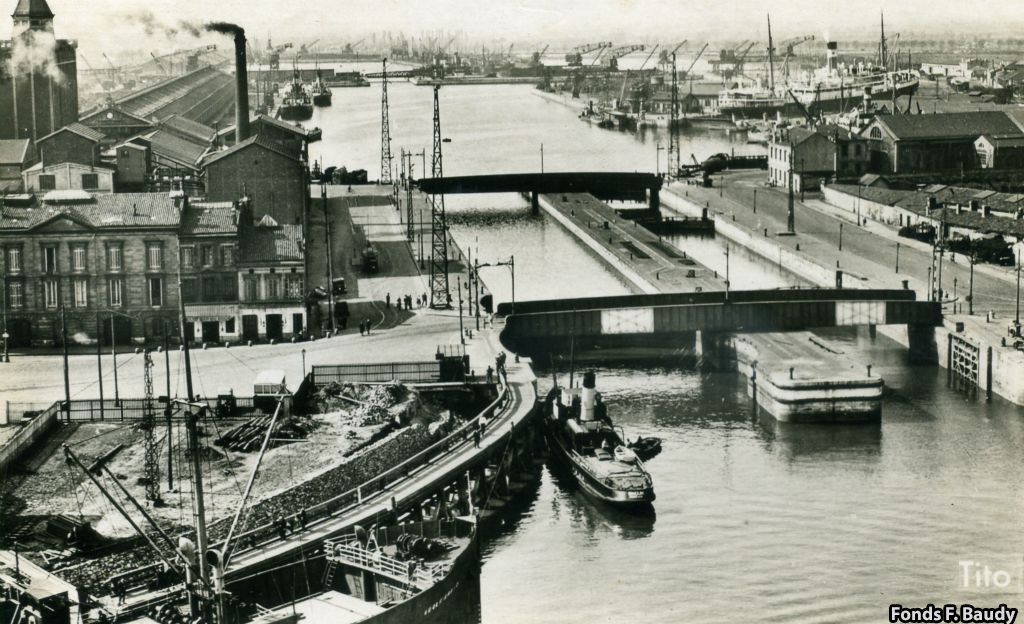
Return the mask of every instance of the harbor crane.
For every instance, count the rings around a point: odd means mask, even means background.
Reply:
[[[606,56],[606,60],[608,68],[613,71],[618,69],[617,64],[618,59],[633,52],[645,50],[645,45],[641,44],[637,44],[635,45],[627,45],[618,47],[610,50]]]
[[[157,66],[166,76],[170,76],[170,74],[158,57],[151,51],[150,54]],[[109,63],[109,58],[108,61]]]
[[[285,49],[289,49],[293,47],[292,43],[287,43],[277,46],[271,46],[268,39],[268,61],[269,69],[276,70],[280,68],[280,58]]]
[[[117,75],[118,71],[116,67],[108,57],[105,52],[100,52],[110,68],[110,71],[109,75],[111,80],[116,80]]]
[[[678,44],[670,51],[666,48],[663,47],[659,55],[658,65],[664,68],[672,63],[672,56],[677,53],[680,48],[688,42],[684,40]]]
[[[544,46],[541,50],[533,53],[531,59],[531,64],[534,66],[538,66],[542,64],[541,60],[544,54],[550,46],[550,44]]]
[[[599,51],[612,46],[612,42],[598,42],[600,43],[584,44],[573,48],[565,56],[566,64],[572,66],[582,66],[582,56],[590,52]]]
[[[308,53],[310,49],[314,47],[321,39],[316,39],[309,43],[300,45],[298,52],[300,56]]]
[[[779,44],[778,49],[781,50],[782,56],[789,57],[795,56],[794,49],[797,46],[808,41],[812,41],[816,38],[814,35],[806,35],[784,40]]]
[[[348,54],[352,54],[357,47],[365,41],[365,38],[364,38],[354,43],[346,43],[343,49],[343,53]]]
[[[690,72],[695,65],[697,61],[701,58],[704,53],[710,44],[706,43],[703,46],[695,56],[693,60],[687,68],[681,75],[684,79],[689,77]]]

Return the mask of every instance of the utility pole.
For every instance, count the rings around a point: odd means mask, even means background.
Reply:
[[[181,331],[181,336],[185,365],[186,387],[186,399],[191,402],[194,398],[191,372],[190,349],[190,336],[187,330],[184,298],[179,295],[179,308]],[[182,290],[180,272],[178,278],[179,293],[183,292]],[[199,557],[202,558],[202,552]]]
[[[105,408],[104,403],[103,376],[102,367],[102,339],[101,341],[102,326],[99,311],[96,314],[96,350],[98,378],[98,384],[100,411],[100,420],[103,421]]]
[[[154,366],[151,351],[147,348],[144,352],[144,392],[145,400],[141,425],[144,435],[144,475],[146,499],[155,505],[161,502],[159,487],[160,480],[158,459],[159,449],[155,434],[155,407],[153,403],[154,395],[152,374]]]
[[[445,211],[444,194],[431,197],[432,226],[431,285],[431,299],[430,306],[435,309],[447,309],[451,308],[448,264],[447,229]],[[439,108],[439,86],[434,86],[433,138],[432,175],[436,178],[443,178],[442,149]]]
[[[460,342],[464,348],[466,343],[465,338],[465,332],[463,324],[463,299],[462,301],[461,276],[457,280],[457,289],[459,312]]]
[[[167,466],[168,492],[173,491],[173,448],[171,395],[169,349],[169,335],[167,319],[165,317],[164,322],[164,346],[165,364],[166,396],[166,404],[164,412],[166,422],[167,438]]]
[[[787,232],[790,234],[795,234],[794,194],[794,181],[793,177],[794,157],[795,147],[791,142],[789,156],[788,187],[788,203],[787,226]]]
[[[111,351],[113,363],[115,402],[115,407],[120,407],[119,394],[118,372],[116,346],[116,336],[115,329],[114,316],[112,313],[110,317],[111,337]]]
[[[412,154],[406,152],[407,164],[407,176],[406,193],[407,215],[407,239],[411,244],[414,239],[415,232],[414,223],[415,216],[414,212],[412,186],[413,169]]]
[[[480,331],[480,294],[479,290],[480,280],[478,269],[479,265],[478,256],[473,261],[473,269],[475,293],[475,309],[474,314],[476,321],[476,330]]]
[[[387,59],[382,59],[382,77],[381,124],[381,146],[380,183],[392,183],[392,162],[393,158],[391,150],[391,141],[389,117],[388,90],[387,67]]]
[[[66,422],[70,422],[70,409],[71,411],[70,398],[69,367],[68,354],[68,340],[65,305],[61,305],[62,342],[63,348],[63,368],[65,399],[65,410]]]

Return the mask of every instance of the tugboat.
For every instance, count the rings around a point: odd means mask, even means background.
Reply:
[[[313,109],[310,97],[303,87],[298,69],[296,67],[293,71],[293,79],[284,97],[278,113],[279,117],[286,120],[306,120],[312,117]]]
[[[631,450],[619,435],[607,414],[607,409],[595,387],[596,376],[591,370],[583,374],[583,388],[554,388],[548,396],[548,412],[544,420],[545,430],[553,455],[565,463],[585,493],[598,500],[614,506],[629,508],[649,507],[655,498],[652,478],[635,452]]]
[[[320,70],[317,68],[317,78],[312,89],[313,94],[312,98],[314,106],[323,107],[327,107],[332,105],[332,92],[324,81]]]

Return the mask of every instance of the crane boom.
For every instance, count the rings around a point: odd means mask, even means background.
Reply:
[[[705,43],[683,74],[684,76],[688,76],[690,72],[696,63],[702,56],[706,49],[708,48],[709,44]]]

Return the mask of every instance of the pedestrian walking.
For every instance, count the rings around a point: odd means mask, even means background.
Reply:
[[[299,513],[298,518],[301,529],[305,530],[307,524],[307,520],[306,511],[304,507]]]
[[[426,293],[424,293],[422,297],[422,302],[423,300],[422,306],[424,307],[428,305],[428,301]]]
[[[473,434],[474,440],[474,444],[475,448],[480,448],[481,436],[481,432],[479,428],[475,429]]]
[[[386,304],[386,308],[390,308],[391,304],[391,296],[389,292],[386,294],[386,298],[385,300]]]
[[[493,377],[494,369],[489,365],[486,370],[486,380],[489,385],[493,382]]]
[[[364,329],[364,325],[363,321],[360,321],[359,326],[360,335],[363,336],[365,331]]]
[[[371,330],[371,323],[370,321],[367,317],[364,321],[366,329],[366,334],[370,336]]]
[[[117,579],[114,584],[114,590],[117,597],[117,605],[120,606],[124,604],[126,600],[126,593],[127,593],[124,580],[122,579]]]

